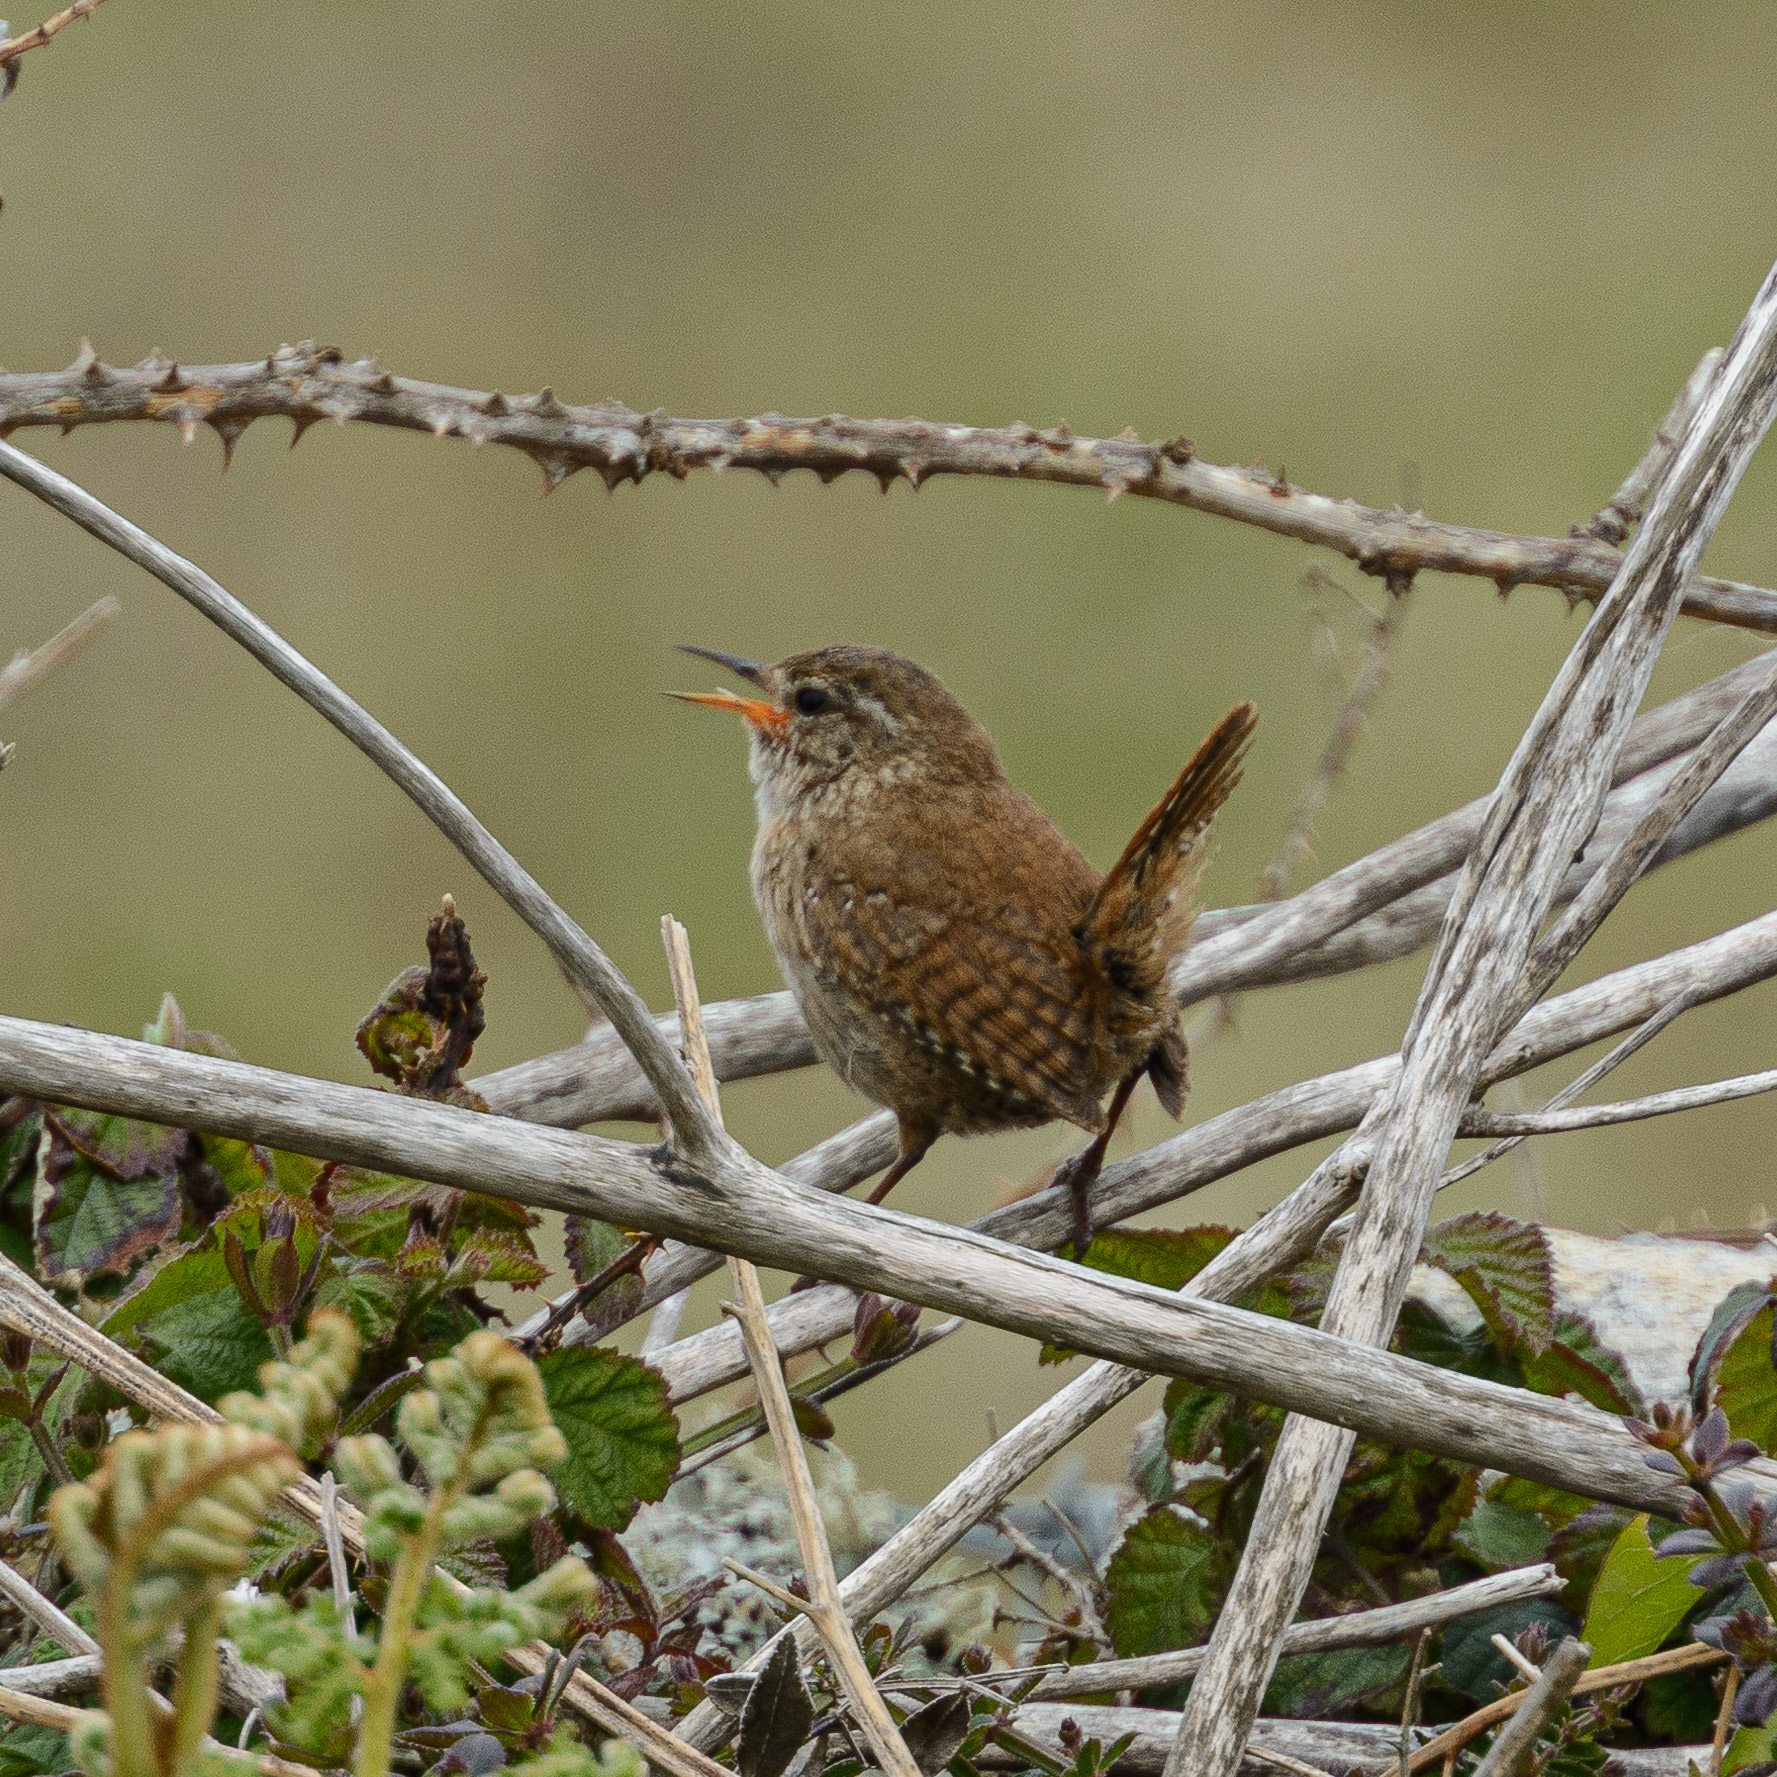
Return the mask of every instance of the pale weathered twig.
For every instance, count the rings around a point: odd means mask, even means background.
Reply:
[[[1349,1647],[1385,1645],[1499,1605],[1556,1594],[1565,1584],[1550,1564],[1544,1564],[1491,1576],[1410,1601],[1341,1616],[1295,1622],[1286,1632],[1280,1648],[1283,1654],[1314,1653]],[[1138,1658],[1100,1661],[1053,1671],[1030,1694],[1032,1699],[1046,1701],[1112,1690],[1138,1689],[1183,1683],[1199,1670],[1206,1650],[1199,1647]]]
[[[79,1656],[97,1656],[103,1652],[98,1641],[7,1563],[0,1561],[0,1594],[66,1652]]]
[[[1633,526],[1640,522],[1648,500],[1665,471],[1722,358],[1723,350],[1715,346],[1705,352],[1657,428],[1646,452],[1606,505],[1584,526],[1576,527],[1574,534],[1591,536],[1619,548]]]
[[[1616,759],[1686,585],[1777,405],[1777,274],[1763,282],[1698,408],[1619,572],[1579,638],[1501,777],[1480,836],[1462,872],[1407,1033],[1400,1079],[1380,1120],[1355,1225],[1342,1253],[1322,1317],[1322,1328],[1369,1345],[1385,1343],[1396,1321],[1449,1145],[1487,1052],[1517,1014],[1529,954],[1567,867],[1596,825]],[[1221,1777],[1237,1760],[1275,1663],[1278,1640],[1299,1605],[1353,1440],[1350,1431],[1316,1417],[1292,1416],[1279,1435],[1244,1552],[1183,1716],[1166,1777]]]
[[[1074,1573],[1025,1534],[1001,1511],[989,1515],[986,1521],[1013,1549],[1021,1559],[1051,1580],[1071,1601],[1079,1617],[1078,1630],[1086,1638],[1105,1648],[1111,1645],[1094,1596],[1090,1578]],[[1101,1688],[1130,1688],[1121,1682],[1104,1683],[1101,1673]]]
[[[1699,1643],[1692,1644],[1614,1665],[1581,1672],[1573,1683],[1571,1694],[1583,1695],[1640,1683],[1675,1672],[1718,1663],[1728,1658],[1721,1650]],[[1437,1765],[1491,1727],[1513,1716],[1524,1706],[1532,1693],[1521,1690],[1493,1700],[1418,1747],[1409,1764],[1415,1773]]]
[[[1489,1637],[1490,1644],[1531,1684],[1538,1682],[1542,1676],[1542,1670],[1502,1633],[1496,1632]]]
[[[1458,1133],[1471,1136],[1531,1135],[1601,1128],[1735,1101],[1777,1089],[1777,1070],[1767,1070],[1703,1085],[1675,1089],[1630,1100],[1572,1109],[1546,1109],[1519,1115],[1473,1109],[1464,1112]]]
[[[50,1728],[68,1735],[78,1728],[87,1712],[67,1704],[20,1690],[0,1687],[0,1717],[30,1725]],[[203,1740],[206,1748],[256,1770],[264,1777],[313,1777],[312,1767],[294,1763],[269,1754],[235,1754],[226,1752],[207,1736]]]
[[[100,1689],[102,1681],[102,1656],[95,1654],[77,1656],[20,1667],[0,1668],[0,1687],[44,1697],[62,1697],[92,1694]]]
[[[73,0],[73,4],[32,29],[16,37],[0,41],[0,64],[8,69],[7,88],[16,77],[12,72],[13,65],[25,54],[47,44],[70,24],[89,16],[104,0]]]
[[[0,709],[67,663],[122,611],[121,601],[108,594],[96,602],[36,649],[19,651],[0,672]]]
[[[1475,1777],[1519,1777],[1536,1742],[1566,1704],[1590,1657],[1590,1646],[1568,1636],[1550,1654],[1513,1715],[1499,1731],[1475,1773]]]
[[[1540,1108],[1541,1114],[1553,1113],[1569,1105],[1655,1037],[1681,1014],[1699,1003],[1688,988],[1680,991],[1666,1004],[1655,1011],[1627,1037],[1554,1094]],[[1444,1187],[1457,1183],[1516,1148],[1527,1137],[1516,1135],[1499,1140],[1477,1155],[1446,1172],[1441,1182]]]
[[[738,1300],[722,1307],[738,1321],[747,1349],[758,1394],[776,1453],[809,1595],[805,1601],[791,1600],[791,1607],[805,1612],[822,1638],[830,1664],[882,1769],[892,1777],[922,1777],[873,1679],[841,1599],[838,1578],[780,1358],[774,1345],[757,1269],[746,1260],[731,1256],[728,1264]],[[721,1121],[718,1085],[709,1054],[686,929],[669,915],[661,924],[684,1042],[685,1062],[715,1121]]]
[[[1399,1056],[1391,1055],[1269,1094],[1224,1113],[1107,1169],[1099,1198],[1107,1224],[1152,1209],[1281,1151],[1352,1128],[1399,1074]],[[1490,1084],[1633,1026],[1635,1048],[1685,1008],[1777,973],[1777,913],[1704,943],[1595,981],[1533,1009],[1487,1062],[1480,1080]],[[1354,1163],[1322,1169],[1239,1238],[1205,1275],[1213,1280],[1224,1264],[1240,1268],[1234,1296],[1312,1253],[1333,1220],[1353,1204],[1364,1166]],[[676,1399],[686,1399],[745,1374],[745,1358],[733,1329],[721,1325],[684,1339],[655,1358]],[[779,1350],[792,1353],[826,1343],[849,1330],[855,1303],[850,1291],[829,1287],[796,1294],[773,1305],[773,1322]],[[1051,1190],[994,1211],[970,1226],[998,1238],[1053,1250],[1069,1237],[1070,1213],[1063,1193]],[[1614,1059],[1608,1057],[1550,1102],[1552,1109],[1590,1087]],[[1615,1060],[1625,1059],[1630,1047],[1620,1045]]]
[[[526,1125],[438,1104],[63,1027],[0,1018],[0,1087],[239,1138],[674,1235],[785,1269],[803,1270],[1161,1374],[1340,1420],[1365,1435],[1499,1468],[1639,1508],[1669,1505],[1666,1482],[1645,1467],[1640,1448],[1614,1419],[1585,1406],[1496,1385],[1334,1338],[1318,1330],[1098,1272],[981,1235],[793,1186],[746,1156],[711,1180],[685,1171],[659,1150]],[[0,1320],[59,1350],[66,1333],[24,1312],[20,1294],[0,1293]],[[1255,1245],[1226,1249],[1203,1275],[1224,1277]]]
[[[802,467],[829,481],[852,469],[914,485],[939,474],[1010,478],[1151,498],[1231,519],[1338,553],[1380,578],[1434,571],[1480,576],[1506,591],[1519,583],[1553,586],[1574,599],[1596,599],[1610,586],[1621,557],[1598,539],[1527,537],[1438,523],[1417,514],[1375,509],[1296,488],[1264,468],[1222,467],[1202,461],[1189,441],[1075,437],[1064,424],[1044,432],[1019,424],[995,428],[847,417],[699,420],[640,413],[616,401],[563,405],[550,390],[516,397],[395,377],[373,359],[346,364],[337,350],[304,343],[251,362],[183,367],[158,354],[129,368],[105,366],[87,346],[64,371],[0,375],[0,437],[22,426],[157,420],[176,426],[188,439],[208,423],[229,451],[253,419],[285,416],[301,431],[322,420],[365,423],[516,447],[539,463],[549,490],[581,469],[594,469],[611,488],[659,470],[680,479],[696,470],[755,469],[773,480]],[[1777,631],[1777,594],[1701,577],[1686,590],[1685,613],[1747,628]]]
[[[1708,790],[1777,714],[1777,662],[1773,662],[1763,677],[1687,758],[1653,805],[1592,876],[1531,954],[1521,995],[1525,1004],[1539,997],[1562,973]]]
[[[725,1145],[689,1079],[637,993],[600,947],[562,910],[437,775],[306,658],[203,571],[103,504],[87,491],[9,444],[0,443],[0,472],[167,585],[243,647],[273,675],[328,720],[402,789],[550,949],[564,975],[585,1003],[603,1013],[630,1050],[666,1111],[675,1140],[688,1160],[701,1161]]]

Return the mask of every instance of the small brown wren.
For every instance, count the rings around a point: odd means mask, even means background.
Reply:
[[[834,645],[765,665],[703,648],[684,649],[732,669],[764,695],[670,694],[741,715],[747,723],[759,825],[751,862],[753,889],[770,940],[820,1056],[856,1090],[897,1115],[900,1154],[868,1199],[878,1203],[944,1133],[967,1135],[1068,1120],[1095,1138],[1055,1175],[1072,1193],[1077,1258],[1091,1237],[1090,1193],[1115,1125],[1144,1073],[1169,1114],[1179,1116],[1186,1087],[1186,1049],[1167,969],[1189,942],[1212,817],[1236,785],[1257,715],[1252,703],[1237,704],[1214,728],[1103,879],[1030,797],[1007,779],[987,733],[930,671],[886,649]]]

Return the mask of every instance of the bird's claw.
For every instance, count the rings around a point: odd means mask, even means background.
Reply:
[[[1054,1175],[1053,1184],[1069,1193],[1073,1214],[1073,1256],[1076,1262],[1083,1262],[1093,1234],[1090,1193],[1101,1169],[1088,1152],[1072,1156],[1063,1162]]]

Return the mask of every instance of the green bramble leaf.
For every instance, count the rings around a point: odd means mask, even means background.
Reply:
[[[1639,1389],[1619,1353],[1602,1342],[1590,1322],[1576,1313],[1563,1311],[1556,1316],[1552,1340],[1542,1352],[1525,1358],[1522,1366],[1525,1385],[1539,1393],[1557,1396],[1577,1394],[1593,1405],[1616,1414],[1645,1419],[1647,1409]]]
[[[1287,1655],[1279,1660],[1262,1705],[1265,1714],[1296,1719],[1317,1719],[1365,1703],[1400,1685],[1406,1676],[1412,1655],[1409,1646],[1399,1645],[1346,1649],[1317,1654]]]
[[[1765,1305],[1746,1317],[1715,1363],[1715,1403],[1727,1414],[1734,1437],[1749,1438],[1765,1450],[1771,1450],[1777,1433],[1777,1374],[1772,1361],[1774,1312],[1767,1296]]]
[[[1693,1411],[1699,1419],[1715,1404],[1714,1392],[1720,1367],[1727,1353],[1751,1320],[1771,1307],[1774,1298],[1769,1284],[1747,1281],[1738,1285],[1717,1305],[1690,1361],[1689,1370]]]
[[[1589,1597],[1608,1554],[1631,1516],[1624,1509],[1595,1502],[1559,1529],[1551,1539],[1545,1555],[1566,1585],[1560,1600],[1576,1610]]]
[[[1509,1475],[1494,1483],[1487,1496],[1490,1501],[1536,1511],[1553,1530],[1557,1530],[1589,1509],[1595,1502],[1541,1483]]]
[[[1442,1632],[1441,1684],[1478,1703],[1490,1701],[1517,1675],[1515,1669],[1492,1644],[1491,1637],[1497,1633],[1513,1639],[1534,1621],[1544,1624],[1554,1642],[1578,1631],[1577,1619],[1547,1599],[1529,1599],[1497,1606],[1485,1611],[1473,1613],[1446,1625]]]
[[[96,1274],[126,1271],[134,1263],[176,1238],[182,1211],[177,1168],[187,1146],[184,1132],[95,1113],[58,1108],[44,1111],[32,1207],[34,1257],[41,1276],[55,1287],[77,1289]]]
[[[667,1399],[665,1383],[658,1373],[638,1360],[605,1348],[571,1347],[545,1354],[537,1362],[551,1416],[567,1443],[569,1455],[553,1477],[563,1499],[592,1525],[620,1530],[627,1525],[637,1504],[663,1498],[680,1460],[678,1425]]]
[[[1654,1550],[1649,1534],[1650,1516],[1641,1513],[1630,1520],[1613,1542],[1594,1585],[1581,1638],[1593,1648],[1592,1666],[1608,1666],[1656,1652],[1703,1593],[1689,1583],[1686,1560],[1662,1560]]]
[[[326,1264],[315,1295],[317,1304],[339,1308],[351,1318],[367,1351],[378,1347],[395,1332],[409,1296],[409,1286],[391,1265],[381,1260],[334,1256]]]
[[[1132,1657],[1196,1645],[1214,1618],[1232,1573],[1233,1552],[1203,1527],[1167,1504],[1150,1508],[1128,1531],[1106,1566],[1106,1625],[1118,1655]]]
[[[1491,1572],[1531,1565],[1544,1559],[1552,1532],[1540,1513],[1528,1508],[1506,1505],[1489,1499],[1478,1505],[1464,1521],[1454,1538],[1456,1545]]]
[[[1178,1290],[1234,1238],[1235,1229],[1207,1226],[1179,1230],[1135,1230],[1112,1228],[1095,1233],[1084,1260],[1086,1267],[1111,1275],[1148,1283],[1169,1290]],[[1045,1365],[1068,1361],[1077,1354],[1069,1347],[1046,1342],[1039,1350],[1039,1362]]]
[[[1536,1226],[1491,1211],[1468,1213],[1428,1228],[1421,1250],[1421,1260],[1449,1274],[1471,1298],[1502,1351],[1538,1354],[1546,1349],[1553,1335],[1556,1308],[1552,1264],[1546,1239]]]
[[[138,1323],[157,1370],[210,1405],[228,1393],[256,1388],[259,1366],[273,1358],[272,1340],[232,1287],[192,1297]]]

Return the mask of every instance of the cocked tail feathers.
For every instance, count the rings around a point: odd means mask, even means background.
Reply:
[[[1115,986],[1143,1000],[1161,990],[1170,961],[1183,949],[1195,917],[1194,890],[1209,860],[1208,834],[1216,812],[1240,781],[1244,757],[1257,724],[1257,707],[1248,701],[1232,708],[1205,739],[1165,795],[1148,814],[1096,892],[1082,926],[1082,939]]]

